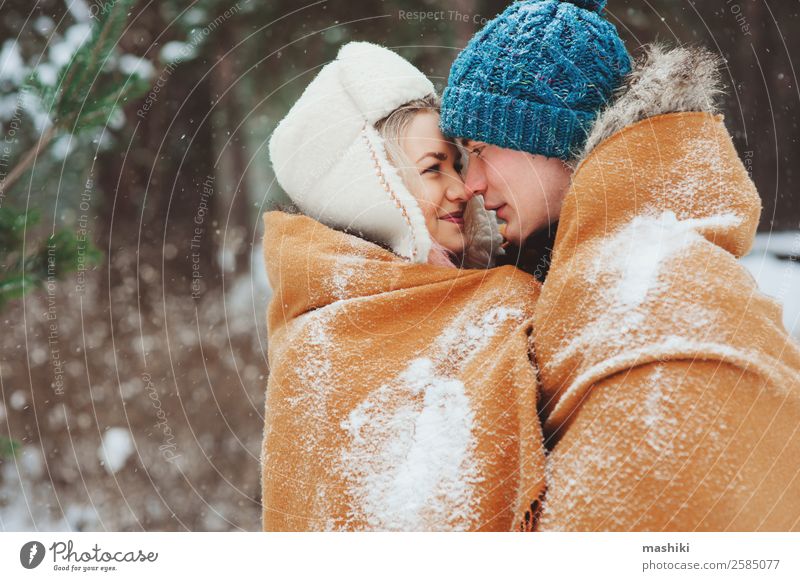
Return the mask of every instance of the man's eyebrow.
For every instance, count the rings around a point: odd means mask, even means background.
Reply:
[[[418,163],[427,157],[432,157],[440,161],[445,161],[448,157],[448,153],[441,152],[435,151],[437,152],[427,152],[417,160],[417,164]]]

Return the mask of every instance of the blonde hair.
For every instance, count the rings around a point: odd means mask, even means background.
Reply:
[[[375,123],[375,128],[384,140],[387,157],[397,170],[402,180],[407,187],[411,187],[412,181],[421,179],[419,175],[401,147],[400,142],[414,116],[422,112],[440,113],[440,98],[433,93],[425,97],[413,100],[398,107],[385,117]],[[436,241],[432,239],[432,248],[427,261],[434,265],[455,267],[453,254]]]

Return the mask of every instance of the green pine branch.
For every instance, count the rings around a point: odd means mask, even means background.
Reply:
[[[43,83],[35,71],[28,80],[27,87],[37,94],[53,119],[53,124],[25,154],[0,183],[0,191],[7,191],[29,168],[41,152],[45,150],[62,131],[69,131],[76,134],[89,129],[103,127],[117,107],[128,100],[137,98],[149,89],[150,84],[136,74],[126,79],[116,73],[104,70],[122,35],[129,15],[136,0],[111,0],[112,4],[109,9],[101,12],[94,23],[90,40],[83,44],[59,71],[56,85],[52,87]]]
[[[61,280],[68,274],[76,271],[83,265],[88,266],[98,264],[102,257],[101,252],[88,240],[79,240],[74,232],[65,229],[59,230],[31,250],[24,248],[24,240],[26,232],[38,224],[40,216],[37,210],[22,212],[6,207],[0,209],[0,310],[8,301],[19,298],[35,289],[41,289],[51,280]]]
[[[0,459],[5,458],[10,458],[17,455],[22,446],[22,444],[17,440],[9,438],[5,436],[0,435]]]

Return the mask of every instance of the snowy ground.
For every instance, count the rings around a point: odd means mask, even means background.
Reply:
[[[794,337],[800,340],[800,231],[765,234],[759,234],[749,255],[741,259],[744,266],[751,272],[758,282],[761,291],[782,303],[784,307],[784,314],[783,318],[786,329],[792,333]]]
[[[56,299],[58,340],[48,346],[47,294],[35,293],[3,310],[4,333],[0,337],[0,433],[23,443],[17,457],[0,460],[0,531],[260,530],[260,455],[263,426],[263,406],[267,372],[265,310],[269,295],[259,247],[253,252],[253,274],[230,279],[223,292],[209,292],[199,304],[184,296],[161,296],[159,281],[152,281],[142,296],[142,311],[137,310],[135,277],[111,290],[111,308],[95,285],[81,303],[66,283],[60,283]],[[52,351],[57,347],[63,367],[63,395],[53,391]],[[135,255],[121,251],[114,254],[115,261],[134,263]],[[141,349],[148,353],[145,367]]]

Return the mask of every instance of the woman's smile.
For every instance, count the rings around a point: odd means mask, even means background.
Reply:
[[[447,213],[438,217],[439,220],[449,222],[456,225],[460,228],[464,225],[463,211],[457,211],[453,212]]]

